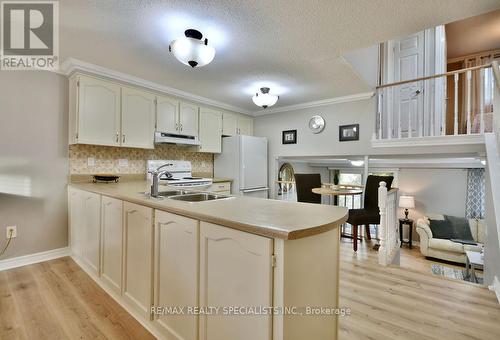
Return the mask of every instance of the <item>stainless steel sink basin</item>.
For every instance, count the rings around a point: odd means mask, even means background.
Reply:
[[[191,194],[192,192],[184,190],[170,190],[166,191],[162,191],[158,192],[158,196],[161,197],[179,196],[180,195]]]
[[[228,199],[232,198],[231,196],[215,195],[217,194],[207,193],[186,193],[186,194],[175,196],[171,196],[168,198],[175,200],[185,201],[190,202],[200,202],[207,201],[224,199]]]

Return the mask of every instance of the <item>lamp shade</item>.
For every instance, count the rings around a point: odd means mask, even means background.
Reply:
[[[402,208],[408,209],[413,208],[415,207],[414,198],[413,196],[400,196],[399,201],[399,207]]]

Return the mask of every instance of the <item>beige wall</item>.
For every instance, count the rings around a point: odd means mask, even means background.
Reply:
[[[9,258],[67,246],[67,200],[66,187],[68,170],[67,123],[67,78],[56,74],[38,71],[0,71],[0,245],[5,242],[5,227],[9,225],[17,225],[18,237],[14,239],[6,253],[0,260]]]

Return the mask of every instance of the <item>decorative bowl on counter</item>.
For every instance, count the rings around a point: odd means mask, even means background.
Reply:
[[[96,183],[100,182],[104,183],[108,183],[113,182],[117,183],[120,177],[120,176],[113,174],[97,174],[93,175],[93,182]]]

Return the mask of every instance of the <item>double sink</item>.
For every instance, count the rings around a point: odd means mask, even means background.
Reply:
[[[234,198],[231,196],[219,195],[212,193],[203,192],[199,192],[184,190],[169,190],[167,191],[162,191],[158,192],[158,196],[154,198],[168,198],[174,200],[190,202],[199,202],[217,200],[225,199],[229,199]]]

